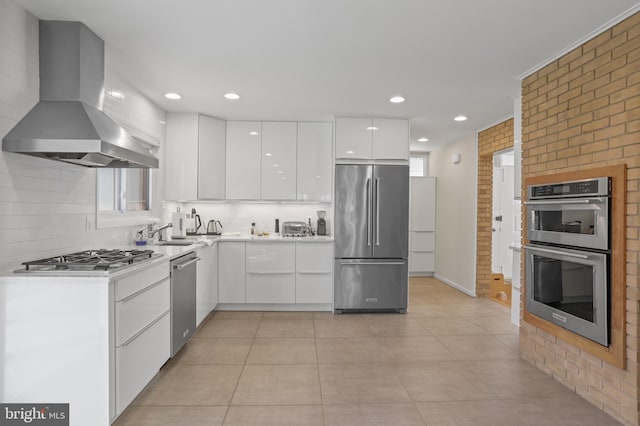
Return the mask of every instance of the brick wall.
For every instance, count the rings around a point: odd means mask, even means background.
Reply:
[[[476,282],[476,294],[481,297],[488,297],[490,293],[491,278],[492,226],[493,162],[493,156],[496,152],[514,147],[514,120],[510,119],[482,131],[478,135],[478,188],[477,211],[477,239]]]
[[[640,14],[637,13],[524,79],[522,86],[522,181],[529,177],[624,163],[628,166],[627,178],[626,327],[626,370],[619,369],[523,321],[520,342],[522,356],[595,405],[627,424],[638,425],[638,364],[640,353],[638,349],[639,297],[638,263],[640,250],[640,217],[638,210],[640,203]]]

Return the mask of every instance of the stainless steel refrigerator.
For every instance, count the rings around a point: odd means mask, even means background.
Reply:
[[[335,217],[334,224],[335,247],[334,310],[338,314],[347,311],[391,311],[406,312],[408,287],[408,259],[409,183],[409,167],[405,165],[336,165]]]

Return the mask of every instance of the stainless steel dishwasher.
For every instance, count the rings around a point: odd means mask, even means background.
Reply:
[[[195,252],[191,252],[171,261],[171,356],[174,357],[192,336],[196,328],[196,262],[201,259],[196,256]]]

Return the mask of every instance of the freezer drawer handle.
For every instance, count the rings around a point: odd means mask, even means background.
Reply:
[[[173,268],[179,270],[181,270],[187,267],[192,264],[197,262],[201,260],[201,258],[197,257],[189,261],[181,264],[175,265],[173,265]]]
[[[380,265],[384,266],[389,265],[405,265],[405,262],[345,262],[341,261],[340,264],[343,265],[347,266],[356,265],[376,265],[376,266]]]
[[[583,255],[565,252],[563,251],[549,249],[529,246],[525,246],[525,249],[542,252],[544,253],[562,255],[575,258],[583,259],[587,259],[590,257],[587,255]]]

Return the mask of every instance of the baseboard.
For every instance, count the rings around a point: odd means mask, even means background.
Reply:
[[[436,273],[435,275],[434,273],[434,278],[435,278],[460,291],[472,297],[476,297],[476,294],[468,289]]]
[[[417,272],[413,271],[415,272],[409,272],[409,277],[433,277],[435,273],[431,272]]]

